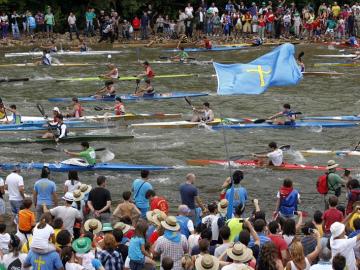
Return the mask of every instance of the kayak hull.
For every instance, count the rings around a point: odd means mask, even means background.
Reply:
[[[18,125],[8,125],[0,126],[0,132],[7,132],[26,131],[37,131],[48,130],[48,126],[46,124],[46,126],[35,124],[36,125],[26,124],[24,125],[22,124]],[[71,130],[91,129],[100,129],[114,127],[113,125],[80,125],[78,126],[71,126]]]
[[[152,96],[145,96],[141,97],[139,96],[135,96],[131,94],[125,95],[120,95],[119,97],[123,100],[130,101],[151,100],[163,100],[180,98],[191,97],[195,97],[208,96],[208,93],[196,93],[176,92],[172,92],[168,93],[157,93]],[[97,98],[93,96],[89,96],[91,97],[78,97],[79,101],[87,102],[106,101],[110,101],[108,102],[115,101],[115,97],[105,97]],[[51,102],[69,102],[73,99],[71,98],[52,98],[48,99]]]
[[[60,163],[0,163],[0,168],[4,170],[11,170],[18,166],[22,169],[29,170],[33,169],[36,170],[41,170],[45,165],[52,171],[57,172],[80,171],[120,171],[124,172],[129,171],[138,171],[145,170],[156,171],[169,170],[174,168],[167,166],[143,165],[139,165],[123,163],[99,163],[92,166],[79,166]]]
[[[68,136],[65,138],[59,140],[59,143],[73,142],[92,141],[117,141],[133,139],[135,137],[131,135],[80,135],[78,136]],[[34,138],[21,138],[19,139],[4,139],[0,140],[0,144],[12,144],[33,143],[46,143],[51,144],[55,143],[54,139]]]
[[[82,63],[62,63],[56,64],[56,63],[49,65],[41,65],[33,63],[22,63],[20,64],[0,64],[0,67],[73,67],[86,66],[90,66],[94,64]]]
[[[342,54],[338,55],[315,55],[316,57],[325,58],[354,58],[359,56],[360,55],[352,54]]]
[[[161,122],[143,123],[131,124],[130,127],[133,128],[191,128],[200,127],[208,125],[210,126],[217,125],[221,123],[221,119],[215,119],[214,121],[206,123],[207,124],[200,122],[180,121],[166,122]]]
[[[94,55],[119,54],[123,52],[119,51],[87,51],[83,52],[77,51],[59,51],[57,52],[52,52],[51,55],[58,56],[63,56],[61,55],[67,56],[65,55],[74,56],[89,56]],[[13,57],[32,56],[42,56],[43,54],[42,50],[37,52],[31,52],[11,53],[5,53],[5,57]]]
[[[225,51],[240,50],[246,48],[250,46],[235,46],[229,45],[231,46],[222,46],[214,47],[210,49],[202,48],[184,48],[184,51],[189,52],[210,52]],[[179,49],[168,49],[166,50],[162,50],[162,52],[170,53],[174,53],[182,51]]]
[[[312,116],[304,117],[303,120],[322,120],[329,121],[333,120],[342,121],[360,121],[360,117],[353,115],[349,115],[347,116]]]
[[[303,72],[301,73],[305,76],[338,76],[345,75],[345,73],[333,72],[327,72],[315,71],[312,71],[308,72]]]
[[[60,78],[56,79],[56,82],[65,82],[84,81],[105,81],[106,79],[99,77],[84,77],[82,78]],[[196,74],[165,74],[163,75],[156,75],[153,77],[157,79],[166,78],[179,78],[190,77],[199,76]],[[124,77],[120,77],[117,79],[113,79],[113,81],[130,81],[137,80],[140,78],[133,76],[126,76]]]
[[[353,123],[331,122],[311,122],[299,121],[292,125],[280,125],[268,123],[250,124],[244,124],[222,125],[218,125],[213,127],[213,129],[223,129],[221,128],[230,129],[240,129],[259,128],[265,128],[286,129],[291,129],[303,127],[323,127],[330,128],[353,127],[358,126],[358,123]]]
[[[301,153],[306,156],[317,155],[330,155],[347,156],[360,156],[360,151],[342,150],[335,151],[333,150],[315,150],[312,149],[308,150],[300,150],[300,154]]]
[[[325,171],[327,170],[326,166],[307,165],[299,164],[284,163],[280,166],[269,166],[261,164],[258,160],[237,160],[235,161],[230,161],[230,165],[234,167],[242,167],[265,168],[270,168],[276,170],[306,170]],[[186,160],[187,165],[198,166],[219,165],[224,166],[228,166],[229,162],[226,160],[204,160],[198,159],[200,160]],[[337,170],[344,170],[344,168],[337,168]]]

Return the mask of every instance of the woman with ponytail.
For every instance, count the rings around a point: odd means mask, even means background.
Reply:
[[[48,253],[55,250],[55,246],[54,244],[56,243],[55,238],[54,230],[52,226],[50,226],[52,220],[51,215],[50,213],[44,213],[41,217],[39,223],[38,222],[34,228],[32,242],[30,246],[30,247],[32,251],[37,253],[42,254]]]
[[[80,187],[81,183],[79,180],[78,173],[77,171],[69,171],[68,174],[68,180],[65,181],[64,186],[64,193],[68,192],[72,192],[76,190]]]

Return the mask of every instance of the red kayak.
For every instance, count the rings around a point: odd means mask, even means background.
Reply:
[[[266,167],[278,170],[308,170],[325,171],[327,170],[326,166],[307,165],[299,164],[284,163],[280,166],[274,167],[276,166],[269,166],[265,165],[261,162],[258,160],[236,160],[234,161],[230,161],[230,164],[235,167],[254,167],[258,168],[261,167]],[[185,160],[188,165],[198,166],[215,165],[220,165],[225,166],[229,165],[227,160],[205,160],[198,159],[194,160]],[[338,166],[337,170],[344,170],[346,169],[344,168],[339,168]],[[354,169],[349,168],[345,168],[352,171]]]

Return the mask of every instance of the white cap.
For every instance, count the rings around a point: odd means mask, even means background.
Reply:
[[[62,198],[63,200],[73,202],[74,200],[73,193],[71,192],[66,192],[64,196]]]
[[[58,107],[54,107],[53,110],[54,111],[58,112],[59,114],[60,112],[60,111]]]
[[[339,236],[343,233],[345,229],[345,225],[342,223],[338,222],[334,222],[331,226],[330,228],[331,234],[331,238],[333,239]]]

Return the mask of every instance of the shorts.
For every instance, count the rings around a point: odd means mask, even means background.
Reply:
[[[286,121],[285,120],[284,125],[290,125],[294,126],[295,125],[295,121]]]
[[[23,203],[22,199],[21,201],[10,200],[10,204],[12,213],[15,215],[17,215],[20,210],[21,206],[22,208]]]
[[[148,93],[144,93],[143,96],[148,97],[153,97],[155,94],[154,90],[153,92]]]

